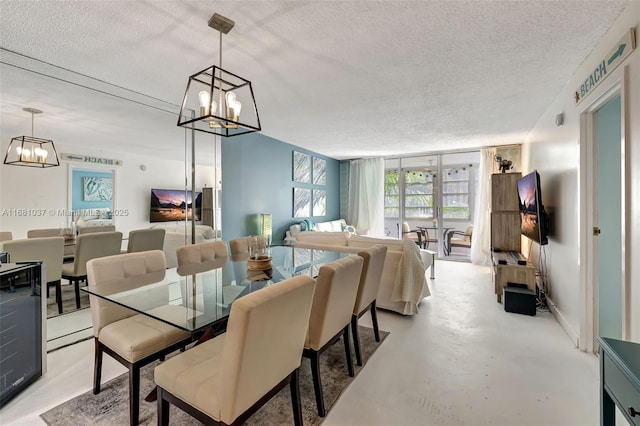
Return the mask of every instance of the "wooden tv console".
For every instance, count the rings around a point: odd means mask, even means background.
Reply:
[[[526,284],[527,288],[535,292],[536,290],[536,267],[525,259],[520,252],[506,251],[492,252],[492,261],[493,265],[492,269],[494,288],[498,303],[502,303],[503,287],[511,283]],[[523,265],[518,264],[518,260],[527,262]],[[502,264],[500,261],[507,262]]]

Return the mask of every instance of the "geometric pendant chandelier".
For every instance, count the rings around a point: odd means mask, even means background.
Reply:
[[[34,115],[42,113],[42,111],[31,108],[24,108],[23,110],[32,114],[32,127],[31,136],[22,136],[13,138],[11,141],[4,159],[4,164],[20,166],[35,167],[43,168],[59,166],[58,156],[52,140],[43,139],[34,137]]]
[[[178,126],[227,137],[235,136],[261,130],[260,121],[251,82],[222,68],[222,33],[227,34],[235,25],[233,21],[216,13],[210,19],[208,25],[219,32],[219,66],[214,65],[190,76],[188,82],[178,120]]]

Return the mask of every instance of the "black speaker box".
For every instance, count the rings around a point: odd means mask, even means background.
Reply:
[[[524,314],[532,316],[536,316],[536,293],[533,291],[519,286],[509,285],[504,287],[503,288],[503,295],[504,309],[508,312]]]

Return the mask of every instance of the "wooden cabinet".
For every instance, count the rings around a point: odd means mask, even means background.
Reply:
[[[202,191],[201,221],[203,225],[214,226],[214,220],[213,197],[214,195],[212,187],[204,187]]]
[[[494,289],[498,304],[502,302],[503,287],[507,286],[509,283],[526,284],[527,288],[535,292],[536,288],[536,284],[535,280],[536,270],[535,266],[528,262],[524,265],[518,264],[518,260],[525,260],[519,253],[508,252],[493,253],[493,275]]]
[[[517,189],[517,180],[521,178],[521,173],[503,173],[492,175],[491,184],[491,250],[510,251],[520,252],[521,246],[520,219]]]
[[[520,253],[521,247],[521,228],[517,187],[517,182],[521,177],[521,173],[492,174],[491,187],[491,243],[493,266],[493,276],[494,288],[498,303],[502,301],[503,287],[510,283],[525,284],[529,290],[536,291],[536,268],[524,259]]]

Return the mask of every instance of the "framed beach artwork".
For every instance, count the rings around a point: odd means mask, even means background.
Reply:
[[[303,183],[311,183],[311,155],[300,153],[302,152],[293,151],[293,181]]]
[[[112,178],[92,177],[84,177],[83,178],[83,201],[108,201],[112,200],[113,188],[113,182]]]
[[[293,217],[301,217],[306,218],[310,216],[311,204],[311,190],[303,188],[293,188]]]

